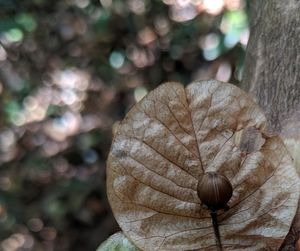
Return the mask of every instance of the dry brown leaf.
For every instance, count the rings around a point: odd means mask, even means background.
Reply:
[[[227,212],[218,211],[218,219],[222,245],[224,250],[278,250],[290,227],[297,205],[299,193],[299,179],[286,149],[279,137],[265,136],[266,120],[260,109],[245,93],[235,86],[213,80],[209,81],[194,82],[185,88],[177,83],[167,83],[158,87],[132,108],[120,125],[114,139],[108,159],[107,176],[108,197],[116,219],[127,237],[143,250],[216,250],[216,243],[209,211],[202,208],[201,203],[197,195],[197,183],[203,172],[216,171],[226,176],[233,185],[233,195],[228,204],[230,208]]]
[[[299,175],[300,173],[300,154],[299,156],[300,150],[300,109],[292,114],[287,120],[282,122],[283,127],[280,135],[283,139],[286,146],[293,159],[294,165]],[[298,203],[298,208],[295,216],[290,230],[280,250],[285,251],[289,250],[292,251],[300,251],[300,238],[299,240],[300,234],[300,200]]]

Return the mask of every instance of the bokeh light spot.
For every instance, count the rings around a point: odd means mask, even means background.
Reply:
[[[98,159],[98,155],[96,151],[92,149],[88,149],[88,150],[84,152],[84,160],[87,164],[91,164],[95,163]]]
[[[6,51],[3,47],[3,46],[0,45],[0,61],[3,61],[7,59],[7,55]]]
[[[222,10],[224,6],[224,0],[203,0],[203,4],[205,9],[206,9],[207,13],[214,15],[215,15],[219,14]]]
[[[136,102],[138,102],[148,93],[145,87],[137,87],[136,89],[135,87],[134,93],[134,97]]]
[[[21,25],[22,25],[23,28],[28,31],[31,32],[35,30],[37,26],[37,23],[35,19],[30,15],[26,13],[24,13],[16,17],[16,22]]]
[[[28,220],[27,225],[30,230],[34,232],[38,232],[41,231],[44,225],[44,224],[41,219],[37,218],[32,218]]]
[[[227,62],[222,63],[219,67],[216,75],[216,79],[224,82],[228,82],[231,76],[231,65]]]
[[[110,65],[114,68],[116,68],[117,69],[122,67],[125,61],[124,55],[121,52],[115,51],[113,52],[112,52],[109,58]]]
[[[22,40],[24,36],[22,31],[21,30],[17,28],[12,28],[14,29],[11,29],[5,33],[5,37],[6,37],[8,41],[13,42],[18,42]]]
[[[100,0],[100,4],[101,3],[103,7],[107,8],[111,7],[112,3],[112,0]]]

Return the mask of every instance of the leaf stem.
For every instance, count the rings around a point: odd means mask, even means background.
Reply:
[[[215,238],[217,246],[217,251],[223,251],[221,241],[219,230],[219,227],[217,219],[217,215],[216,211],[211,210],[210,213],[212,220],[213,227],[215,236]]]

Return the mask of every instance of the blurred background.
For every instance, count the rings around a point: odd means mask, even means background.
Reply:
[[[35,0],[0,0],[0,189],[0,251],[27,250],[92,251],[110,235],[119,229],[113,217],[106,196],[105,173],[106,161],[112,138],[112,131],[117,122],[122,119],[128,110],[148,92],[165,81],[177,81],[187,84],[193,80],[212,78],[238,84],[241,78],[245,49],[249,34],[247,15],[247,3],[241,0],[65,0],[58,1]]]

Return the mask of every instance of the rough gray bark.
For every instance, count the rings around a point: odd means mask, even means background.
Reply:
[[[244,73],[242,83],[242,88],[251,93],[264,110],[270,122],[270,131],[279,133],[283,136],[294,141],[299,138],[300,132],[300,0],[269,0],[263,1],[255,0],[250,2],[250,37],[247,49]],[[292,227],[280,250],[300,250],[299,246],[300,226],[300,206],[297,211]],[[300,152],[297,145],[297,154]]]
[[[251,28],[250,37],[247,49],[245,67],[242,84],[242,88],[251,93],[257,100],[261,107],[263,107],[270,122],[270,126],[273,131],[279,132],[282,127],[282,121],[289,117],[296,109],[300,108],[300,9],[300,0],[269,0],[263,1],[255,0],[250,2],[250,24]]]

